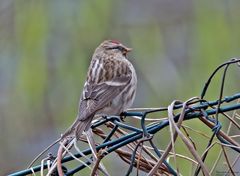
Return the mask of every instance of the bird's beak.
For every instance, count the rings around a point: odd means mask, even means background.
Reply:
[[[132,48],[129,48],[125,47],[123,53],[125,56],[128,52],[132,51]]]
[[[126,48],[126,52],[128,52],[132,51],[132,48]]]

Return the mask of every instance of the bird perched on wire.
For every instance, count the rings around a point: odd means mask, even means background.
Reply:
[[[133,103],[135,97],[137,84],[137,78],[135,70],[132,64],[127,58],[127,53],[131,51],[132,49],[125,46],[119,42],[114,40],[106,40],[99,45],[96,49],[93,55],[88,71],[87,77],[80,100],[79,105],[79,109],[77,117],[75,121],[67,131],[62,135],[61,140],[63,145],[67,145],[69,141],[67,143],[67,138],[79,140],[82,134],[90,129],[91,123],[95,116],[104,115],[102,116],[111,115],[120,115],[124,111],[130,107]],[[58,153],[58,162],[57,166],[59,173],[59,175],[63,175],[61,169],[61,161],[63,150],[63,146],[60,146]],[[90,144],[92,140],[88,140],[90,147],[95,144]]]
[[[75,121],[72,125],[66,132],[63,137],[71,135],[79,139],[83,132],[88,130],[95,115],[119,115],[128,108],[132,105],[135,97],[137,84],[137,78],[135,70],[132,64],[127,58],[127,53],[131,51],[132,49],[125,46],[119,42],[114,40],[106,40],[99,45],[96,49],[93,55],[88,71],[87,77],[80,100],[79,105],[79,109],[77,117]]]
[[[57,162],[52,163],[52,166],[47,175],[51,175],[57,165],[59,175],[63,175],[61,165],[61,161],[63,150],[63,145],[67,145],[75,139],[79,140],[84,131],[92,131],[88,129],[90,129],[91,123],[95,115],[104,115],[102,116],[111,115],[119,115],[131,106],[134,100],[136,92],[137,84],[137,78],[135,70],[132,64],[127,58],[127,53],[131,51],[132,49],[125,46],[119,42],[115,40],[106,40],[99,45],[96,49],[93,55],[88,71],[87,77],[80,100],[79,105],[79,109],[77,117],[75,121],[71,126],[60,138],[55,141],[37,156],[30,164],[28,168],[32,167],[33,163],[40,157],[50,148],[57,143],[60,142],[60,146],[58,151]]]

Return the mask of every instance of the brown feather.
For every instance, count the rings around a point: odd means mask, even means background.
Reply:
[[[135,96],[136,88],[136,74],[134,69],[132,65],[121,52],[122,51],[107,49],[110,48],[114,48],[115,45],[119,45],[124,46],[119,43],[111,43],[111,41],[105,41],[96,49],[89,67],[88,74],[86,82],[84,86],[82,95],[80,99],[78,115],[75,121],[71,127],[67,131],[63,136],[74,135],[79,138],[84,130],[88,130],[90,126],[95,114],[99,114],[118,115],[124,110],[129,107],[132,103]],[[122,104],[117,105],[120,100]]]

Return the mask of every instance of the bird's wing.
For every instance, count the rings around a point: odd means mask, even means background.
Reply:
[[[126,74],[128,75],[122,75],[111,80],[112,81],[107,81],[96,84],[92,84],[86,83],[84,87],[83,95],[82,95],[79,107],[79,111],[78,120],[82,121],[91,116],[97,111],[101,109],[107,105],[109,103],[124,89],[131,79],[131,74]]]

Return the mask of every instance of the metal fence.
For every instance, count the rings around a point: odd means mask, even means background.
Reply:
[[[226,75],[230,65],[236,66],[240,61],[239,59],[234,58],[218,67],[212,74],[206,82],[200,97],[193,97],[186,101],[180,101],[174,100],[168,107],[158,108],[152,108],[132,109],[123,113],[121,117],[117,116],[110,116],[99,119],[92,124],[92,129],[94,134],[103,140],[96,146],[98,153],[99,162],[95,162],[91,165],[91,150],[89,147],[81,152],[90,159],[84,159],[80,153],[64,157],[62,160],[64,175],[73,175],[80,172],[89,165],[93,166],[91,167],[93,176],[99,166],[100,160],[113,152],[117,153],[119,157],[129,165],[125,172],[121,175],[129,175],[134,172],[144,172],[148,175],[156,175],[167,174],[177,175],[181,173],[181,168],[178,168],[178,163],[181,159],[189,161],[192,165],[192,175],[198,175],[201,171],[205,175],[211,175],[219,162],[219,158],[223,155],[223,159],[226,164],[225,174],[230,173],[236,176],[240,171],[235,166],[239,159],[240,147],[238,135],[229,135],[231,130],[238,134],[240,129],[239,121],[240,117],[237,110],[240,109],[240,102],[239,104],[240,92],[230,96],[223,96]],[[205,138],[205,150],[201,153],[195,143],[198,140],[188,132],[194,130],[184,124],[184,121],[189,121],[194,119],[198,119],[198,123],[200,123],[212,130],[212,135]],[[42,160],[42,164],[9,175],[20,176],[39,172],[43,175],[48,172],[43,170],[48,170],[55,159],[53,154]],[[213,101],[209,101],[204,98],[212,79],[220,70],[224,70],[220,81],[220,88],[218,100]],[[169,127],[170,138],[167,147],[163,150],[153,139],[156,133],[162,133],[162,130]],[[214,145],[219,145],[221,150],[211,168],[204,163],[208,157],[211,150]],[[189,150],[190,156],[185,156],[180,154],[175,151],[175,142],[178,137]],[[65,164],[71,162],[78,162],[76,158],[83,158],[83,164],[80,163],[76,168],[68,168]],[[219,117],[223,115],[225,123],[230,123],[227,130],[221,129],[223,118]],[[138,126],[127,122],[129,118],[133,118],[139,122]],[[204,135],[204,131],[194,131],[200,135]],[[50,175],[58,175],[55,169]],[[173,157],[173,162],[169,162],[169,157]],[[231,154],[225,151],[229,147]],[[230,116],[228,112],[232,112]]]

